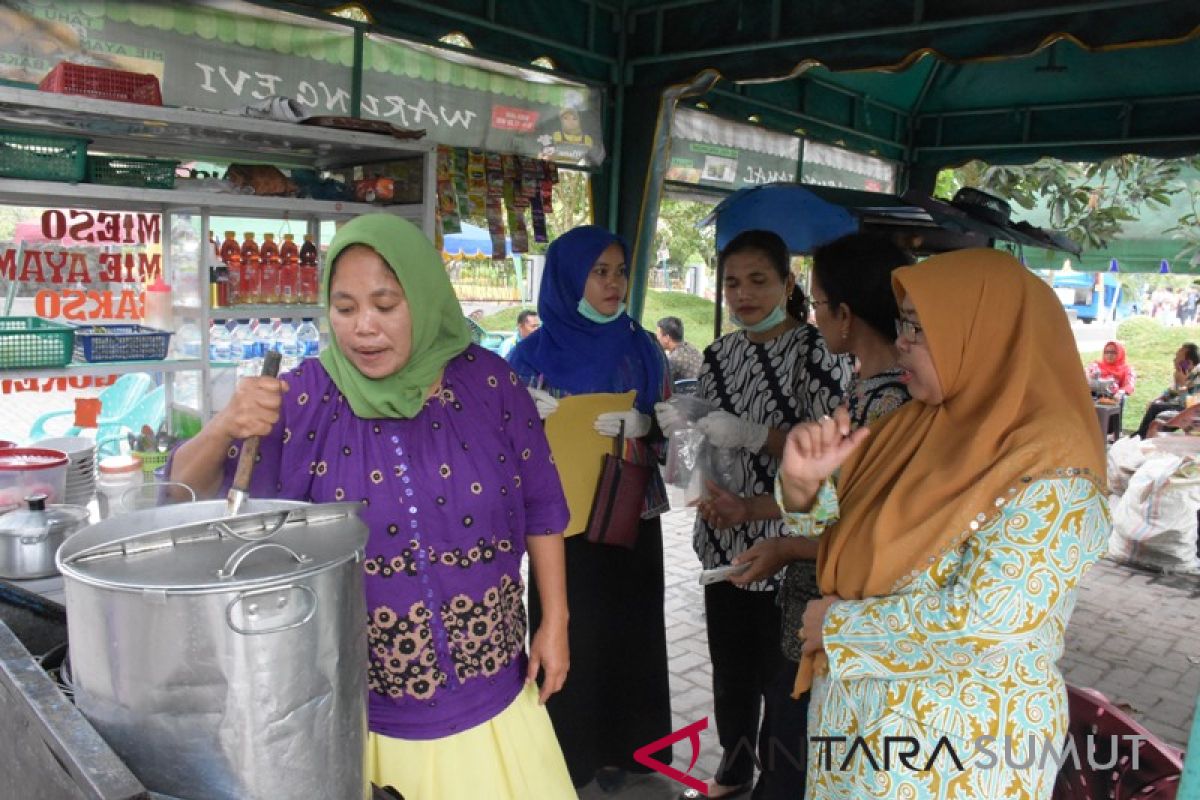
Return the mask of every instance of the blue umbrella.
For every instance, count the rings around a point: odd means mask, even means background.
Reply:
[[[716,223],[716,245],[719,252],[738,234],[747,230],[769,230],[782,237],[793,254],[808,254],[818,247],[859,230],[859,220],[845,208],[822,199],[801,185],[793,183],[775,183],[741,189],[722,201],[702,224]]]
[[[464,222],[461,222],[461,232],[443,235],[443,250],[449,254],[461,253],[465,255],[492,255],[492,239],[487,229]],[[511,237],[506,237],[506,255],[512,255]]]

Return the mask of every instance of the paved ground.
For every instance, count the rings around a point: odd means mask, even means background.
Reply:
[[[1079,593],[1078,604],[1067,632],[1067,649],[1061,667],[1069,684],[1094,687],[1116,701],[1128,703],[1135,717],[1158,737],[1181,748],[1185,745],[1200,686],[1200,577],[1163,577],[1135,570],[1104,560],[1087,575]],[[663,517],[667,589],[666,601],[673,714],[676,729],[708,715],[710,728],[700,734],[702,750],[692,774],[705,779],[713,774],[719,761],[711,694],[711,675],[705,638],[702,593],[696,579],[700,568],[691,548],[692,510],[676,510]],[[607,795],[593,783],[581,790],[580,800],[668,800],[677,796],[682,787],[660,775],[632,777],[621,790]],[[676,745],[674,767],[686,771],[689,754],[685,745]]]

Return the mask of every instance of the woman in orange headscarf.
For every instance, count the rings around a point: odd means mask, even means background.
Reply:
[[[807,798],[1050,798],[1067,721],[1065,688],[1057,666],[1078,580],[1103,550],[1111,525],[1103,490],[1105,460],[1101,437],[1066,317],[1054,293],[1012,257],[993,250],[969,250],[942,255],[892,273],[901,316],[897,321],[899,362],[913,400],[870,430],[851,431],[845,411],[790,432],[777,486],[778,497],[796,534],[820,537],[818,572],[822,598],[807,605],[801,635],[804,654],[796,689],[812,689]],[[996,352],[1006,353],[1004,369],[995,369]]]

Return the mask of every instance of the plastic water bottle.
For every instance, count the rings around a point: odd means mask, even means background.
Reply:
[[[175,335],[175,352],[177,358],[199,358],[201,334],[199,327],[191,321],[186,321],[178,330]]]
[[[296,333],[298,348],[300,358],[314,357],[318,355],[320,347],[320,334],[312,318],[304,318]]]
[[[281,354],[280,372],[286,371],[296,366],[302,357],[300,347],[296,337],[296,330],[290,321],[283,321],[276,333],[276,348]]]
[[[237,319],[237,325],[231,336],[231,345],[232,357],[236,360],[248,360],[257,357],[257,346],[249,318]]]
[[[228,362],[232,360],[232,344],[229,331],[224,324],[214,322],[210,332],[210,360],[218,362]]]
[[[257,325],[254,330],[254,336],[256,347],[256,354],[258,358],[264,357],[266,353],[273,349],[274,341],[274,335],[272,327],[271,320],[267,318],[260,318]]]
[[[296,330],[290,321],[283,321],[275,333],[275,348],[280,352],[282,356],[295,358],[299,356],[300,352],[296,337]]]

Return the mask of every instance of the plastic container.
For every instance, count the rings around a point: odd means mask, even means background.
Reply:
[[[214,323],[210,330],[210,360],[218,362],[231,362],[232,350],[232,344],[229,331],[224,324]]]
[[[89,139],[78,137],[31,133],[20,131],[0,131],[0,177],[77,183],[85,179],[87,169],[86,150]]]
[[[179,162],[170,160],[107,156],[89,156],[87,158],[87,181],[95,184],[171,190],[175,185],[175,177]]]
[[[275,349],[285,358],[297,359],[302,356],[296,335],[296,330],[290,321],[284,321],[276,332],[275,337]]]
[[[274,349],[274,334],[270,318],[260,318],[254,330],[254,337],[256,345],[256,355],[260,358],[264,357],[266,353]]]
[[[231,360],[240,361],[254,358],[258,355],[256,340],[248,318],[237,319],[237,324],[230,337],[231,345]]]
[[[199,326],[188,320],[177,330],[175,338],[175,356],[181,358],[199,358],[201,354],[201,332]]]
[[[72,360],[76,329],[72,326],[35,317],[0,317],[0,369],[43,367],[63,367]]]
[[[161,106],[162,102],[160,83],[155,75],[84,65],[64,61],[59,63],[38,83],[38,88],[43,91],[83,96],[116,101]]]
[[[143,462],[137,455],[120,455],[102,458],[98,466],[97,495],[100,502],[101,517],[106,518],[122,509],[121,501],[125,491],[143,484]]]
[[[22,506],[27,496],[42,494],[46,495],[50,503],[60,502],[64,496],[69,459],[62,451],[44,448],[8,448],[0,451],[0,514]]]
[[[75,333],[75,356],[77,360],[88,362],[140,361],[159,360],[167,357],[171,332],[139,325],[104,325],[100,326],[77,326]]]
[[[298,347],[298,356],[304,358],[318,356],[320,348],[320,334],[312,318],[304,318],[301,325],[297,328],[295,336]]]
[[[169,331],[174,329],[173,304],[173,294],[172,287],[164,282],[160,274],[153,284],[147,287],[145,295],[145,308],[144,323],[149,327]]]

